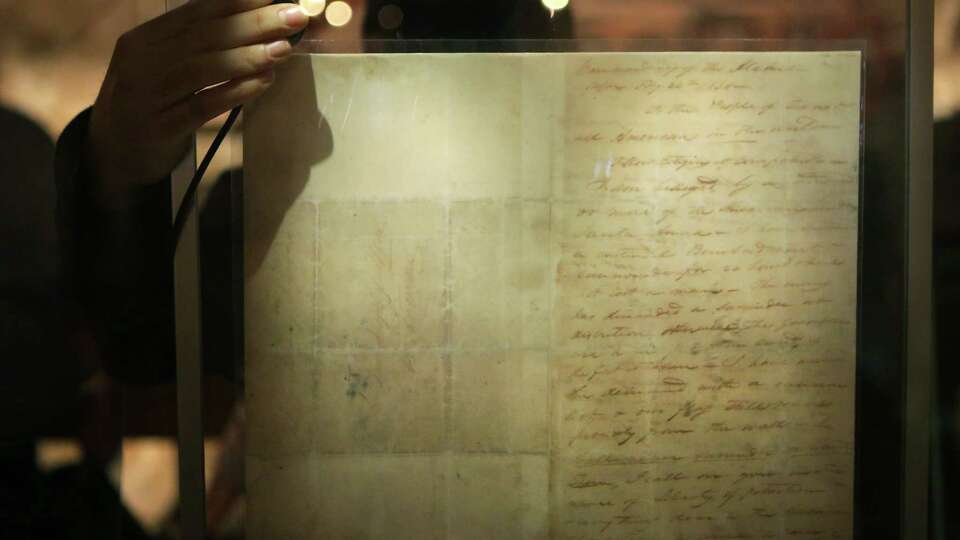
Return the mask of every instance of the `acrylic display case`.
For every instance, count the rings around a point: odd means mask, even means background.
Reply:
[[[307,36],[266,95],[244,109],[242,170],[225,179],[234,233],[221,238],[234,278],[218,284],[205,278],[203,227],[194,220],[176,257],[183,532],[198,539],[211,512],[204,505],[202,422],[206,305],[210,286],[234,300],[232,343],[236,454],[242,462],[243,527],[248,538],[919,538],[926,537],[930,338],[930,76],[929,5],[892,2],[847,13],[849,20],[810,23],[791,2],[773,27],[706,25],[656,39],[598,39],[552,13],[526,35],[526,2],[502,10],[509,32],[446,30],[417,17],[418,2],[400,12],[417,32],[384,37],[383,5],[367,3],[366,38],[355,41]],[[175,193],[193,173],[192,157],[175,176]]]

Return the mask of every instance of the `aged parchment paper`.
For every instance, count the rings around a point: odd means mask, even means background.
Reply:
[[[738,539],[852,537],[853,443],[861,61],[859,52],[684,53],[299,56],[286,65],[270,92],[246,117],[246,379],[248,406],[248,536],[253,539],[357,538],[596,539]]]

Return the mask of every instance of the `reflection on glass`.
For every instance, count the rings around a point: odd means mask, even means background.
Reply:
[[[390,4],[381,8],[378,13],[378,22],[381,27],[386,30],[393,30],[399,28],[403,21],[404,15],[402,10],[398,5]]]
[[[346,2],[338,1],[334,1],[326,8],[326,18],[329,24],[336,27],[342,27],[349,23],[352,18],[352,8]]]
[[[316,17],[323,13],[326,6],[326,0],[300,0],[300,5],[307,14],[311,17]]]
[[[543,5],[551,11],[551,17],[554,11],[559,11],[567,7],[569,3],[569,0],[542,0]]]

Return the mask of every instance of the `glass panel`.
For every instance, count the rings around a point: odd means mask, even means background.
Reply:
[[[281,68],[276,86],[247,112],[245,212],[248,537],[536,538],[711,537],[779,538],[798,534],[850,539],[853,529],[853,459],[862,63],[860,51],[828,52],[322,55],[299,56]],[[456,43],[465,50],[524,49],[523,43]],[[787,48],[785,44],[748,43],[750,49]]]
[[[386,468],[382,482],[361,466],[357,476],[310,469],[312,486],[327,481],[338,493],[307,497],[276,491],[291,511],[318,517],[359,501],[381,510],[423,509],[417,497],[434,489],[438,502],[473,496],[475,504],[435,508],[452,536],[457,522],[481,526],[496,506],[538,500],[532,491],[502,491],[506,482],[532,489],[542,477],[558,491],[567,480],[560,465],[537,463],[537,452],[591,433],[539,426],[535,411],[544,392],[552,415],[566,399],[547,390],[562,386],[563,361],[509,357],[521,337],[520,356],[569,329],[552,321],[557,310],[602,339],[603,329],[591,319],[595,299],[551,303],[575,288],[561,278],[551,281],[549,310],[523,287],[540,272],[578,268],[577,235],[600,232],[562,228],[572,210],[559,202],[544,216],[521,203],[534,196],[506,193],[505,177],[548,168],[550,197],[567,197],[567,178],[580,167],[602,191],[584,217],[620,212],[631,187],[603,181],[607,173],[628,175],[630,161],[600,160],[586,170],[587,153],[564,150],[569,143],[600,144],[607,134],[564,124],[540,139],[530,135],[560,117],[593,117],[597,104],[620,103],[625,113],[603,119],[630,143],[667,147],[702,120],[628,122],[656,92],[635,101],[623,98],[617,84],[595,86],[596,99],[569,100],[565,77],[535,100],[539,76],[513,65],[520,82],[506,75],[488,79],[466,64],[442,87],[426,86],[413,105],[371,116],[374,97],[386,102],[401,90],[377,88],[379,71],[362,86],[331,94],[318,112],[343,112],[327,129],[336,134],[365,118],[383,123],[360,140],[325,137],[322,124],[310,125],[310,139],[290,138],[321,116],[290,117],[272,142],[287,151],[355,157],[338,189],[354,205],[356,216],[316,194],[337,193],[331,185],[309,193],[316,218],[313,278],[277,263],[290,277],[278,297],[244,296],[244,272],[260,264],[256,254],[244,261],[242,147],[232,143],[202,188],[199,220],[200,294],[204,365],[203,400],[189,403],[183,415],[206,430],[207,509],[197,485],[185,509],[177,509],[175,388],[168,342],[169,317],[119,353],[109,349],[116,334],[73,303],[63,304],[54,291],[68,278],[56,269],[55,196],[52,177],[53,139],[76,113],[92,102],[116,37],[125,29],[164,11],[160,0],[86,0],[68,3],[45,1],[0,8],[1,100],[22,114],[4,111],[0,231],[6,256],[0,257],[3,359],[18,359],[4,389],[4,500],[0,536],[23,537],[24,527],[57,536],[164,536],[178,515],[205,510],[211,536],[238,536],[245,527],[243,480],[246,428],[274,419],[278,445],[297,432],[311,453],[457,451],[523,456],[513,463],[444,461],[441,468]],[[530,0],[518,1],[361,0],[304,2],[316,15],[300,53],[594,52],[616,50],[856,50],[862,52],[862,139],[858,295],[856,399],[855,415],[854,527],[859,537],[882,538],[902,522],[903,443],[907,186],[906,38],[907,1]],[[394,174],[419,174],[403,188],[422,189],[443,169],[445,186],[491,194],[491,207],[446,208],[436,224],[435,191],[420,192],[422,206],[380,215],[365,206],[391,187],[357,181],[390,159],[399,163]],[[306,332],[310,345],[287,371],[244,361],[244,346],[271,328],[284,336]],[[247,368],[279,377],[317,377],[316,407],[304,408],[281,387],[274,404],[245,411],[245,398],[271,377],[243,378]],[[953,276],[950,189],[941,192],[938,216],[941,282]],[[487,536],[538,537],[535,516],[550,509],[517,504],[518,511]],[[438,113],[472,101],[494,100],[526,111],[518,127],[482,110],[455,117]],[[357,520],[375,536],[402,536],[408,531],[374,530],[394,517],[365,510]],[[392,481],[414,471],[443,476],[443,481],[417,488]],[[409,124],[443,128],[445,141],[405,137]],[[376,390],[412,376],[425,388],[413,395]],[[407,317],[420,303],[446,306],[451,318]],[[244,301],[271,317],[244,335]],[[548,504],[569,503],[570,515],[606,510],[585,500],[551,498]],[[294,254],[311,240],[289,233],[272,244]],[[797,146],[820,138],[818,123],[797,126]],[[405,238],[374,226],[405,220],[416,226]],[[280,230],[310,218],[309,210],[274,217]],[[948,361],[940,388],[943,405],[954,403]],[[369,264],[385,263],[397,271],[373,284]],[[100,274],[100,285],[118,284],[125,267],[115,266]],[[93,287],[81,290],[83,309],[106,298]],[[431,69],[411,74],[409,90],[436,77]],[[464,297],[487,307],[454,317]],[[438,145],[445,145],[444,162],[418,160]],[[329,362],[312,362],[317,347],[338,349]],[[411,295],[399,294],[407,281],[434,285]],[[545,223],[572,238],[537,237]],[[202,152],[218,126],[215,122],[198,134]],[[386,358],[396,350],[431,350],[441,353]],[[941,126],[942,155],[950,155],[949,126]],[[941,324],[948,334],[952,304],[943,302]],[[453,345],[478,353],[454,363]],[[736,115],[749,115],[738,99],[725,102]],[[630,227],[653,226],[634,215],[622,217]],[[347,237],[362,216],[372,229]],[[511,134],[497,146],[484,142],[505,129]],[[322,407],[344,413],[324,425]],[[433,421],[444,427],[438,434],[416,430]],[[706,187],[683,198],[710,201]],[[329,260],[330,248],[358,261]],[[269,174],[281,174],[290,163],[277,160]],[[165,302],[166,281],[150,288]],[[606,376],[625,387],[632,374]],[[409,507],[386,505],[388,495],[406,501]],[[251,445],[264,443],[263,432],[251,432]],[[777,166],[777,174],[789,174],[799,164]],[[491,158],[467,167],[473,153]],[[579,524],[552,522],[553,532]],[[299,310],[314,291],[313,310]],[[547,328],[530,339],[530,324]],[[783,94],[814,82],[804,78]],[[489,352],[499,339],[503,355]],[[944,471],[957,468],[947,454]],[[344,323],[343,313],[363,321]],[[715,255],[700,253],[697,265]],[[760,478],[741,481],[771,486]]]
[[[859,292],[856,404],[855,528],[859,537],[883,536],[900,527],[900,478],[902,447],[898,435],[903,429],[902,405],[905,253],[905,80],[906,2],[715,2],[703,0],[677,2],[605,0],[551,4],[543,2],[464,2],[454,7],[427,1],[350,2],[349,18],[343,6],[321,13],[308,30],[301,52],[479,52],[601,50],[606,46],[591,39],[658,39],[641,47],[658,50],[798,49],[851,48],[863,50],[863,130],[860,261]],[[204,343],[208,354],[223,358],[222,351],[232,351],[234,381],[243,372],[238,293],[240,239],[236,236],[243,190],[242,174],[230,178],[232,215],[231,250],[218,250],[220,261],[229,260],[231,280],[204,279],[213,292],[205,291],[204,296],[218,296],[232,323],[228,338],[222,331]],[[290,413],[275,420],[278,431],[283,426],[315,439],[307,445],[315,452],[332,450],[324,446],[368,448],[371,440],[344,442],[349,430],[330,441],[317,439],[321,414],[312,408],[300,411],[286,397],[270,409],[245,411],[248,415]],[[310,313],[295,314],[310,289],[301,274],[293,272],[282,296],[273,299],[271,328],[289,322],[294,335],[313,324]],[[220,480],[230,488],[212,506],[241,509],[235,491],[242,482],[227,471]],[[305,512],[321,512],[321,503],[301,493],[280,499],[298,501],[289,508]],[[438,358],[426,384],[461,375]],[[290,141],[291,133],[277,134],[276,143],[303,152],[324,152],[302,141]],[[492,415],[490,432],[511,432],[512,417]],[[334,380],[356,385],[356,397],[364,389],[351,369],[331,376]],[[414,141],[395,136],[392,145],[409,149],[410,161],[421,153]],[[311,362],[291,360],[291,377],[308,376]],[[380,358],[356,359],[378,373],[391,365]],[[395,432],[400,448],[404,434],[382,419],[381,438]],[[481,399],[474,410],[450,409],[449,414],[488,414]],[[298,250],[306,239],[292,236],[281,243],[285,249]],[[788,41],[768,45],[730,41],[744,38]],[[364,274],[358,272],[344,290],[362,289]],[[225,441],[243,432],[243,420],[226,430]],[[323,395],[331,408],[348,393]],[[553,39],[533,42],[491,42],[486,39]],[[359,246],[343,240],[336,248],[364,252]],[[425,419],[438,415],[438,410],[425,406],[419,409]],[[519,232],[517,257],[529,252]],[[426,100],[420,103],[429,111],[444,102]],[[487,475],[492,483],[503,470],[493,466]],[[317,118],[298,117],[287,120],[294,126]],[[510,166],[509,162],[486,164],[490,171]],[[292,210],[285,219],[295,221],[307,218]],[[382,135],[393,133],[385,115]],[[504,388],[506,379],[490,376],[494,384]],[[329,318],[347,308],[342,306],[325,314]],[[416,320],[413,328],[431,324],[429,320]],[[442,436],[465,441],[457,432]],[[384,497],[371,488],[366,496]],[[480,284],[494,276],[476,276]],[[331,100],[344,106],[339,93]],[[383,285],[387,290],[399,284],[392,281]],[[426,221],[431,214],[425,209],[420,217]],[[350,117],[366,113],[353,108]],[[374,302],[360,293],[358,301]],[[324,429],[348,429],[338,424]],[[282,161],[270,166],[284,170]],[[493,93],[506,92],[507,83]],[[477,74],[464,73],[466,82]],[[492,319],[503,325],[502,314]],[[483,515],[479,505],[471,510]],[[454,467],[443,474],[460,472]],[[338,503],[351,499],[347,493]]]

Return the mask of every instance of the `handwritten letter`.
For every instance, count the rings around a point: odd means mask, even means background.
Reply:
[[[427,538],[743,540],[852,537],[853,458],[861,60],[857,52],[297,56],[246,119],[246,303],[249,533],[251,538]]]

